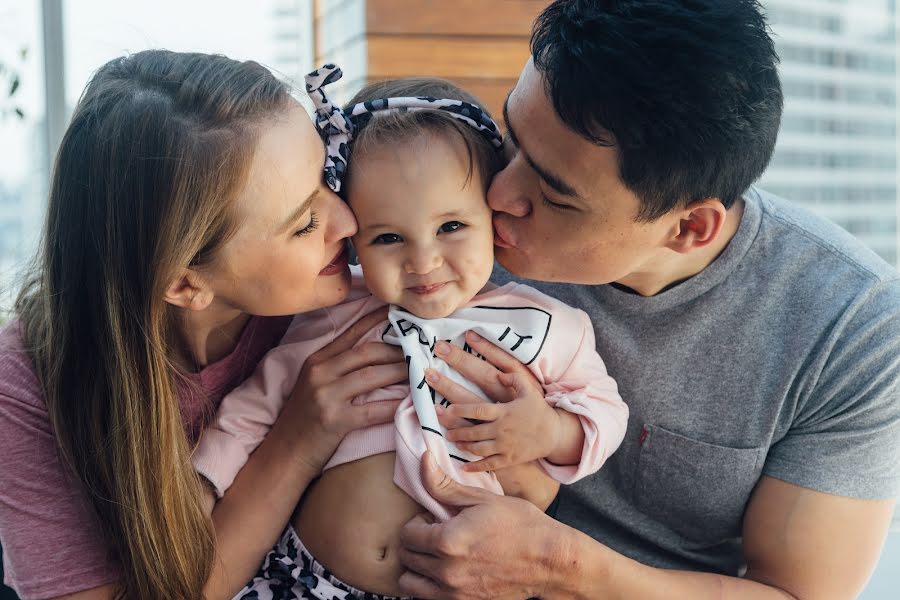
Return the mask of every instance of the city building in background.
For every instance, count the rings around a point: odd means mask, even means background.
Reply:
[[[54,133],[67,118],[93,70],[115,56],[148,48],[217,52],[239,59],[255,59],[292,84],[302,100],[304,73],[325,62],[335,62],[345,70],[344,79],[335,86],[335,100],[343,102],[368,81],[414,75],[445,76],[475,93],[498,118],[502,103],[528,57],[531,22],[550,0],[260,0],[252,4],[237,0],[158,0],[154,3],[124,3],[112,0],[0,0],[0,63],[17,68],[22,77],[18,99],[25,117],[0,116],[0,323],[8,313],[21,276],[35,250],[45,204]],[[775,154],[760,186],[804,205],[841,225],[891,264],[900,266],[900,181],[898,177],[898,23],[897,0],[762,0],[775,36],[786,106]],[[862,600],[895,598],[900,575],[887,564],[900,565],[900,514],[898,510],[881,564]],[[42,7],[55,7],[49,31],[62,31],[48,38]]]
[[[900,203],[897,162],[897,0],[764,0],[781,62],[780,73],[785,96],[785,109],[775,155],[760,184],[767,190],[808,206],[847,229],[891,264],[898,266],[898,207]]]
[[[312,2],[308,0],[277,0],[271,11],[272,40],[274,43],[273,54],[268,64],[284,79],[292,85],[301,95],[305,89],[303,85],[303,77],[314,68],[313,61],[314,55]]]

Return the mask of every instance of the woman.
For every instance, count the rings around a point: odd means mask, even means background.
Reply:
[[[381,345],[349,350],[357,338],[385,315],[370,315],[308,362],[276,425],[216,507],[191,467],[190,449],[223,396],[253,371],[256,363],[285,331],[285,316],[337,303],[347,294],[349,279],[344,242],[357,229],[352,214],[322,182],[324,150],[307,114],[266,68],[217,56],[150,51],[111,61],[97,72],[82,97],[61,146],[51,184],[45,236],[35,273],[16,303],[17,319],[0,332],[0,533],[8,580],[23,598],[230,598],[251,576],[284,527],[298,499],[349,429],[390,420],[396,405],[351,407],[355,395],[406,379],[400,350]]]

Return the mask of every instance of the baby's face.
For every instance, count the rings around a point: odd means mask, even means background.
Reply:
[[[353,172],[346,195],[360,227],[353,240],[370,291],[379,298],[424,318],[442,318],[461,307],[478,293],[489,279],[493,265],[493,241],[492,212],[487,205],[479,174],[475,170],[467,182],[468,167],[463,142],[427,135],[396,147],[380,148],[375,152],[353,156]]]

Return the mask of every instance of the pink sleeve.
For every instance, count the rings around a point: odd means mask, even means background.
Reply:
[[[119,575],[118,566],[109,553],[92,506],[83,487],[69,472],[58,457],[56,440],[34,375],[22,360],[0,353],[0,454],[3,458],[0,468],[0,543],[3,549],[4,581],[24,599],[55,597],[86,590],[116,581]]]
[[[370,296],[364,296],[331,308],[314,311],[295,317],[280,343],[263,358],[253,375],[237,388],[223,398],[214,420],[202,434],[192,457],[194,468],[213,485],[220,499],[231,485],[253,451],[262,441],[278,417],[286,397],[292,392],[305,360],[312,354],[323,347],[361,317],[383,304]]]
[[[556,465],[542,459],[539,463],[551,477],[563,484],[569,484],[598,471],[605,461],[619,446],[624,438],[628,415],[628,408],[619,395],[616,382],[608,373],[604,363],[596,350],[593,326],[586,313],[563,304],[553,310],[555,332],[549,338],[541,356],[545,357],[542,367],[546,400],[552,405],[578,416],[583,428],[585,437],[581,460],[578,465]]]

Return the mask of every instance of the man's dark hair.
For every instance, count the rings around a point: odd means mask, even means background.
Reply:
[[[652,220],[691,201],[718,197],[727,208],[764,172],[774,149],[784,100],[776,68],[779,60],[759,3],[755,0],[557,0],[544,10],[535,23],[531,44],[535,67],[541,74],[556,112],[567,126],[593,143],[617,147],[621,179],[641,200],[640,220]]]

